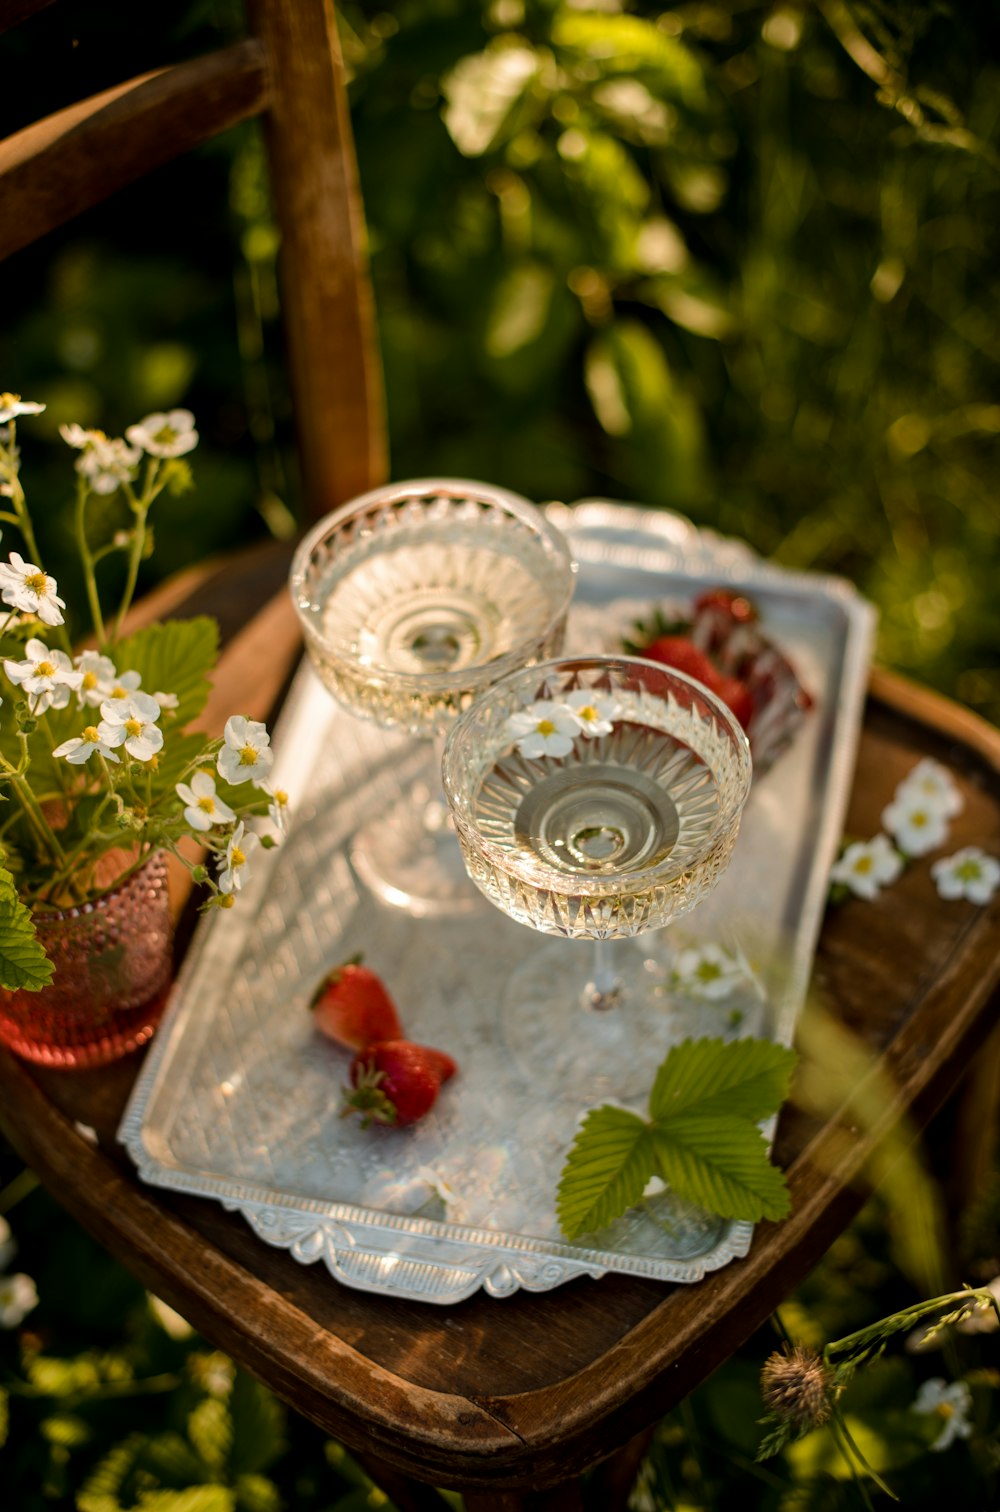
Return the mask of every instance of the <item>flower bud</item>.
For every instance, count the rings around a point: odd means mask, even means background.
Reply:
[[[761,1390],[763,1401],[768,1411],[800,1433],[823,1425],[831,1415],[831,1398],[834,1381],[833,1372],[817,1353],[800,1345],[790,1349],[786,1346],[784,1353],[773,1352],[763,1366],[761,1377]]]

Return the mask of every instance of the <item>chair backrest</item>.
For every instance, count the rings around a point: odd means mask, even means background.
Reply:
[[[307,515],[316,517],[385,480],[387,465],[383,394],[366,257],[363,216],[332,0],[246,0],[249,35],[245,40],[211,54],[135,77],[49,116],[0,141],[0,259],[18,251],[151,170],[251,116],[263,116],[275,210],[281,238],[282,305]],[[9,0],[0,14],[0,31],[45,7],[51,0]]]

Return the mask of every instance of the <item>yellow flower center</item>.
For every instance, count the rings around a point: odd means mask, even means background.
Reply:
[[[36,675],[44,677],[54,677],[56,668],[49,661],[43,660],[36,665]]]
[[[37,594],[45,593],[47,582],[46,574],[40,570],[26,575],[24,582],[26,587]]]
[[[258,757],[258,753],[255,747],[249,744],[242,746],[239,754],[240,764],[244,766],[252,766],[256,764]]]
[[[854,869],[856,873],[864,875],[871,872],[873,867],[873,858],[869,855],[861,855],[854,863]]]
[[[955,869],[955,876],[959,879],[965,881],[970,881],[977,880],[982,874],[982,870],[978,861],[971,859],[967,859],[959,864]]]
[[[82,689],[89,691],[97,686],[97,679],[96,674],[91,671],[88,671],[83,674]]]
[[[210,796],[204,796],[197,799],[197,807],[204,812],[208,814],[212,813],[214,809],[214,799]]]
[[[231,853],[231,867],[234,869],[246,863],[246,856],[238,847],[234,847]]]
[[[928,815],[923,811],[916,810],[910,817],[910,821],[912,825],[918,828],[924,827],[928,822]]]
[[[577,710],[578,715],[583,719],[589,721],[596,721],[599,717],[597,709],[592,705],[587,705]]]
[[[274,802],[280,807],[284,807],[288,805],[289,799],[286,790],[275,789],[273,793]]]
[[[537,733],[545,737],[556,733],[556,727],[554,723],[547,719],[541,719],[537,726]]]
[[[954,1405],[947,1401],[942,1401],[937,1405],[936,1410],[938,1414],[942,1419],[947,1420],[954,1415],[955,1409]]]
[[[110,697],[117,699],[123,699],[128,696],[128,692],[121,684],[116,684],[112,690]]]
[[[92,725],[85,728],[83,732],[83,739],[88,742],[95,744],[99,743],[99,730]]]
[[[20,402],[21,395],[5,391],[0,394],[0,407],[7,408]]]
[[[141,735],[143,726],[141,721],[134,716],[125,721],[125,728],[129,737],[136,737]]]
[[[178,433],[173,427],[168,424],[160,428],[154,435],[154,439],[157,443],[162,445],[171,443],[177,437]]]

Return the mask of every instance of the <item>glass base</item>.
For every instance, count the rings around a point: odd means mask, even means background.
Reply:
[[[593,943],[577,940],[548,939],[515,967],[505,983],[499,1007],[499,1034],[522,1074],[536,1084],[539,1096],[562,1096],[582,1106],[612,1098],[644,1107],[659,1065],[672,1045],[692,1031],[669,994],[669,952],[659,930],[649,936],[606,942],[612,968],[611,977],[603,977]]]
[[[468,877],[439,782],[440,759],[432,758],[422,770],[404,800],[393,805],[382,815],[362,826],[355,834],[350,849],[350,861],[359,880],[379,899],[416,917],[438,917],[469,913],[481,905],[480,895]]]
[[[55,1069],[83,1069],[106,1065],[141,1047],[152,1038],[166,1005],[169,989],[165,989],[150,1002],[133,1009],[116,1011],[105,1027],[88,1020],[72,1025],[60,1014],[49,1014],[42,1005],[27,1019],[16,1018],[0,1008],[0,1043],[24,1060]]]

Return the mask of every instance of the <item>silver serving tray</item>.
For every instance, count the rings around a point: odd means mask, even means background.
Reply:
[[[417,754],[409,738],[356,720],[337,707],[304,663],[276,733],[276,778],[294,806],[292,831],[281,848],[256,856],[254,872],[233,913],[212,912],[200,925],[118,1133],[146,1182],[217,1200],[245,1217],[259,1237],[306,1264],[322,1260],[336,1279],[355,1288],[439,1304],[455,1303],[481,1288],[493,1296],[554,1287],[575,1277],[617,1272],[688,1283],[748,1252],[753,1226],[719,1219],[659,1194],[588,1242],[565,1243],[555,1219],[556,1183],[584,1107],[615,1094],[614,1086],[566,1087],[557,1066],[523,1064],[507,1043],[497,1011],[499,985],[513,962],[545,942],[474,894],[462,917],[418,919],[372,898],[348,861],[350,838],[358,825],[409,793]],[[788,1044],[806,988],[853,772],[874,624],[872,608],[841,580],[785,571],[673,514],[590,501],[549,511],[569,536],[580,573],[568,631],[568,650],[617,649],[633,620],[660,602],[686,606],[698,588],[721,582],[744,587],[760,604],[767,634],[787,653],[816,702],[788,750],[754,784],[733,862],[715,893],[685,921],[637,942],[652,961],[679,944],[714,941],[743,952],[754,980],[722,1002],[675,999],[658,1046],[639,1046],[652,1077],[669,1044],[691,1034],[765,1033]],[[450,1050],[461,1068],[430,1115],[411,1129],[363,1129],[337,1115],[350,1057],[314,1031],[307,1006],[315,984],[332,965],[358,951],[388,981],[411,1037]]]

